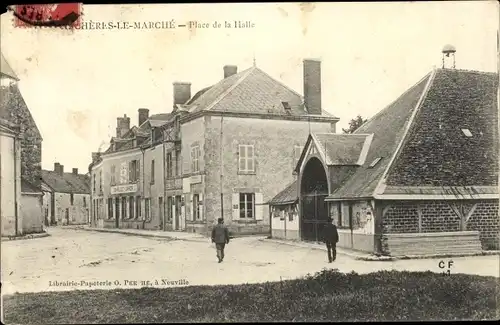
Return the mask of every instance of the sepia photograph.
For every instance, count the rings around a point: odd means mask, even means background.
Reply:
[[[1,59],[0,112],[1,321],[6,324],[112,324],[116,323],[317,322],[494,320],[500,317],[499,75],[500,13],[497,1],[335,2],[124,4],[62,3],[58,4],[4,5],[0,20]]]

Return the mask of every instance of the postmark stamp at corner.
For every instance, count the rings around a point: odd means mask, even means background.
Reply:
[[[51,27],[72,28],[76,28],[80,27],[82,14],[82,3],[62,3],[60,4],[41,4],[19,5],[15,5],[11,7],[14,15],[14,27]]]

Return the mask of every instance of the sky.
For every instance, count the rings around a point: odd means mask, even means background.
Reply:
[[[441,68],[442,48],[446,43],[456,47],[456,68],[461,69],[497,72],[497,36],[499,15],[497,1],[430,2],[320,3],[237,4],[83,5],[83,22],[151,22],[175,20],[176,24],[196,21],[210,24],[209,28],[186,28],[141,30],[133,29],[123,30],[82,29],[76,30],[17,28],[13,26],[13,15],[9,12],[1,16],[1,49],[7,61],[20,79],[19,87],[43,137],[42,169],[53,169],[54,161],[65,165],[65,172],[75,168],[86,172],[93,151],[106,150],[110,138],[115,135],[116,118],[125,114],[131,118],[131,126],[137,124],[139,108],[148,108],[151,114],[171,112],[173,81],[192,82],[192,94],[221,80],[223,76],[223,65],[237,65],[239,71],[251,67],[254,57],[258,67],[303,95],[302,59],[321,58],[323,109],[338,117],[337,132],[348,126],[349,120],[359,115],[369,118],[385,107],[434,68]],[[252,22],[256,27],[243,29],[223,28],[224,21]],[[221,22],[221,28],[213,28],[213,22]]]

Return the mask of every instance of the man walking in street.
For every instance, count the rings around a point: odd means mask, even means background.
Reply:
[[[324,227],[323,232],[323,239],[326,244],[327,249],[328,253],[328,257],[329,263],[333,262],[336,258],[336,245],[338,242],[339,238],[337,228],[332,222],[333,221],[331,218],[327,218],[327,223]]]
[[[223,224],[224,222],[222,218],[218,218],[218,224],[213,227],[211,237],[212,243],[215,243],[217,252],[218,261],[220,264],[223,260],[224,258],[224,251],[225,245],[229,243],[229,233],[227,227]]]

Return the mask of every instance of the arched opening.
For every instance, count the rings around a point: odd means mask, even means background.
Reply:
[[[302,174],[301,179],[300,193],[302,205],[301,214],[301,234],[302,240],[313,241],[317,241],[321,240],[321,232],[328,217],[328,210],[325,198],[328,194],[328,183],[326,174],[322,162],[317,158],[313,156],[307,163]]]

